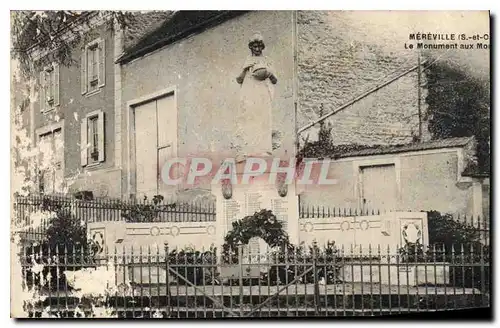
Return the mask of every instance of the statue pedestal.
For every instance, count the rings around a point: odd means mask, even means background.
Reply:
[[[246,161],[244,160],[236,164],[236,172],[238,183],[231,185],[231,197],[225,197],[223,193],[223,186],[220,184],[212,185],[212,192],[216,197],[216,217],[218,245],[219,247],[223,245],[225,236],[232,228],[232,222],[253,214],[263,209],[271,210],[278,220],[282,222],[284,231],[286,231],[292,244],[298,244],[299,240],[299,222],[298,197],[295,191],[295,186],[293,183],[288,185],[288,190],[285,196],[280,196],[276,183],[269,183],[269,169],[262,175],[247,184],[242,184],[243,169]]]

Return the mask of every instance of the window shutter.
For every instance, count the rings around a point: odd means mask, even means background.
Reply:
[[[87,48],[84,48],[82,53],[81,56],[81,93],[84,94],[87,92],[87,68],[86,70],[87,64]]]
[[[60,86],[59,79],[59,64],[55,63],[57,64],[54,64],[54,85],[53,83],[54,91],[54,106],[58,106],[60,103],[59,94],[60,96],[59,87]]]
[[[39,99],[40,103],[40,110],[41,112],[45,111],[46,107],[46,103],[45,84],[45,71],[41,71],[43,72],[40,72],[40,87],[39,91],[40,97]]]
[[[90,92],[93,90],[90,83],[91,82],[93,78],[92,73],[93,75],[93,66],[92,68],[93,62],[93,55],[88,47],[86,52],[87,64],[87,75],[86,73],[87,81],[87,91]]]
[[[98,115],[98,121],[97,119],[98,129],[98,153],[99,151],[98,160],[99,162],[103,162],[105,159],[105,146],[104,141],[105,137],[104,120],[104,112],[100,111]]]
[[[84,118],[81,123],[81,138],[80,142],[81,154],[81,163],[82,167],[87,165],[87,152],[88,154],[87,147],[88,142],[87,137],[87,118]]]
[[[102,39],[99,41],[98,48],[98,56],[99,60],[98,67],[98,79],[99,87],[101,87],[105,85],[105,41],[106,40]]]

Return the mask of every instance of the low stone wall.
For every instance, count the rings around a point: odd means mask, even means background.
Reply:
[[[168,244],[169,248],[173,249],[177,248],[182,249],[187,247],[199,250],[209,250],[211,246],[215,246],[217,241],[216,236],[217,230],[214,222],[170,222],[148,223],[103,222],[88,223],[88,231],[90,238],[97,242],[103,249],[106,247],[110,253],[115,249],[125,248],[129,254],[131,250],[138,255],[147,255],[149,246],[150,251],[155,255],[157,246],[160,254],[164,254],[164,245]]]
[[[341,217],[309,218],[301,218],[299,222],[299,239],[301,243],[310,244],[317,242],[319,246],[327,244],[329,242],[335,242],[336,246],[344,250],[344,254],[348,256],[362,253],[366,255],[370,254],[377,255],[380,250],[380,254],[394,253],[401,245],[405,245],[406,241],[414,242],[417,240],[425,246],[428,242],[428,235],[427,214],[424,212],[391,212],[386,214],[363,216]]]
[[[379,215],[344,217],[306,218],[297,218],[299,225],[298,241],[307,245],[317,242],[321,246],[331,241],[344,252],[345,256],[364,254],[382,255],[390,253],[394,254],[401,245],[405,245],[406,241],[414,242],[417,240],[425,246],[428,242],[427,214],[423,212],[392,212]],[[169,222],[147,223],[116,222],[94,222],[88,224],[88,232],[91,238],[111,252],[115,248],[125,247],[139,252],[141,247],[147,252],[147,247],[157,245],[163,253],[164,244],[168,244],[171,249],[188,247],[198,250],[208,250],[211,246],[220,247],[224,237],[225,230],[221,223],[213,222]],[[289,217],[289,222],[296,219]]]
[[[449,277],[450,267],[448,263],[402,263],[398,264],[394,263],[376,263],[372,262],[349,264],[344,265],[340,270],[339,274],[339,278],[345,282],[368,283],[378,283],[390,285],[412,286],[433,285],[440,285],[449,284],[450,280]]]

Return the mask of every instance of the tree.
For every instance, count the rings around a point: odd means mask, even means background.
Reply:
[[[35,69],[39,65],[43,65],[44,61],[37,63],[33,61],[32,51],[35,47],[42,52],[46,51],[50,54],[46,60],[56,61],[63,64],[67,65],[71,63],[71,55],[73,47],[81,41],[84,36],[81,27],[85,26],[89,27],[91,18],[98,18],[112,25],[116,22],[123,28],[127,26],[136,17],[131,12],[113,11],[72,11],[59,10],[55,11],[11,11],[11,56],[19,61],[21,70],[24,74],[28,74]]]
[[[68,288],[64,271],[75,271],[87,267],[94,267],[94,256],[99,250],[100,246],[88,238],[86,226],[85,222],[78,220],[73,213],[71,207],[56,200],[47,197],[42,200],[40,207],[41,211],[52,213],[52,217],[42,240],[24,246],[23,256],[30,266],[26,268],[24,279],[29,288],[36,286],[54,289],[54,290]],[[42,271],[37,274],[32,270],[41,265],[43,267]]]
[[[428,93],[426,99],[428,106],[428,127],[433,139],[439,139],[453,137],[464,137],[475,136],[477,143],[478,171],[483,172],[489,172],[490,151],[489,147],[490,133],[490,92],[488,84],[464,72],[460,68],[445,62],[437,62],[425,70]]]

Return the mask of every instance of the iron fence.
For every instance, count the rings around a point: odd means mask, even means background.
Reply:
[[[356,252],[355,247],[348,249],[329,246],[291,247],[260,252],[245,246],[238,247],[236,259],[219,257],[216,250],[172,250],[167,247],[119,248],[95,254],[88,249],[38,245],[23,247],[19,255],[22,269],[22,287],[25,291],[36,292],[37,298],[24,301],[24,308],[28,317],[99,317],[104,316],[134,318],[190,318],[308,316],[378,316],[396,314],[490,307],[490,254],[488,246],[457,245],[448,249],[433,247],[426,248],[418,257],[378,247],[369,247],[366,253]]]
[[[66,209],[71,211],[76,220],[84,223],[114,221],[139,222],[207,222],[216,220],[216,207],[214,201],[201,201],[188,203],[169,200],[122,200],[106,199],[80,200],[66,196],[48,196],[34,195],[25,197],[17,196],[14,201],[15,225],[23,237],[28,240],[41,240],[50,223],[50,217],[44,217],[40,212],[57,209]],[[354,208],[321,206],[315,205],[299,204],[299,219],[333,219],[343,217],[380,215],[385,212],[378,210],[366,210]],[[454,220],[462,224],[464,228],[477,233],[479,239],[485,243],[489,244],[490,227],[489,218],[466,215],[453,214],[448,216]],[[32,213],[37,213],[34,219]]]
[[[123,200],[105,199],[81,200],[65,196],[45,196],[36,195],[32,196],[17,196],[14,201],[15,225],[21,229],[23,234],[28,238],[41,238],[49,225],[51,219],[49,215],[43,216],[45,212],[63,209],[70,211],[76,220],[86,223],[113,221],[142,222],[200,222],[215,221],[215,202],[207,201],[181,202],[166,200]]]
[[[384,211],[376,209],[367,209],[344,207],[335,207],[320,205],[314,205],[299,203],[299,219],[331,219],[347,217],[367,216],[382,215],[389,211]],[[455,214],[441,213],[434,211],[426,211],[428,214],[428,220],[437,219],[443,218],[450,219],[460,224],[460,228],[463,229],[475,232],[480,240],[488,244],[490,235],[490,218],[487,216],[481,216],[467,215],[456,213]],[[404,210],[408,212],[413,212],[410,210]],[[429,225],[433,224],[429,221]]]

